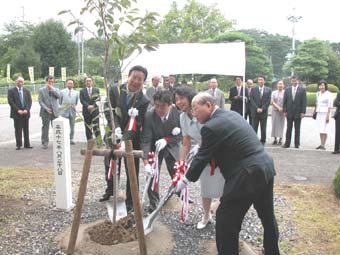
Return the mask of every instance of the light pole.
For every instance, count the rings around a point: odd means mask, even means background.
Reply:
[[[291,15],[286,18],[291,22],[292,22],[292,51],[291,56],[292,58],[295,54],[296,49],[295,46],[295,24],[303,17],[301,16],[297,16],[296,14],[296,10],[297,9],[293,8],[293,11]],[[295,69],[291,68],[291,76],[295,75],[294,74],[294,70]]]

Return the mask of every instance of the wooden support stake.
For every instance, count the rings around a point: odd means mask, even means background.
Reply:
[[[92,151],[92,155],[95,156],[110,156],[111,154],[111,149],[93,149]],[[114,150],[114,155],[118,158],[124,157],[126,153],[124,150]],[[143,154],[143,152],[139,150],[133,150],[132,152],[134,157],[142,158]],[[82,154],[80,155],[85,155],[85,154],[87,150],[83,149],[81,149],[80,153]]]
[[[88,141],[87,145],[87,149],[85,154],[82,174],[79,187],[78,196],[74,213],[74,217],[71,230],[69,241],[68,245],[67,254],[72,254],[74,251],[75,246],[77,238],[79,228],[82,209],[83,204],[86,191],[89,173],[91,164],[92,156],[92,149],[94,148],[95,144],[95,140],[92,139]]]
[[[126,142],[125,140],[126,155],[127,161],[130,186],[132,197],[136,222],[137,232],[140,251],[140,255],[146,255],[147,253],[145,238],[144,232],[143,221],[140,203],[139,196],[138,184],[135,169],[135,165],[133,152],[133,148],[131,140],[127,140]]]

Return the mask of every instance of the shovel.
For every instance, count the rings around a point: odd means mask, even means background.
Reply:
[[[162,198],[157,207],[149,216],[143,219],[144,233],[146,235],[150,233],[153,229],[152,225],[154,221],[158,215],[161,209],[171,197],[174,194],[175,190],[175,186],[173,185],[171,185],[168,190],[164,197]]]

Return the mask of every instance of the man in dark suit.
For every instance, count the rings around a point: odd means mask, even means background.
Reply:
[[[333,117],[334,115],[335,123],[335,137],[334,152],[333,150],[332,154],[340,154],[340,92],[337,92],[337,95],[335,100],[334,101],[334,107],[336,107],[335,111]]]
[[[94,132],[97,145],[102,145],[102,139],[100,130],[99,119],[99,109],[96,101],[100,101],[100,89],[93,87],[93,82],[92,77],[88,76],[84,79],[86,87],[80,90],[80,99],[82,106],[83,104],[82,111],[84,120],[86,135],[87,140],[92,139],[93,133]]]
[[[257,82],[258,86],[252,89],[251,98],[250,100],[252,113],[252,125],[255,131],[257,134],[259,123],[261,127],[261,137],[260,142],[264,145],[266,141],[266,130],[267,124],[268,110],[271,100],[271,96],[272,90],[268,87],[265,86],[265,78],[263,75],[259,75],[257,79]]]
[[[59,116],[59,107],[60,93],[58,89],[54,87],[54,76],[48,75],[45,80],[47,85],[39,90],[39,95],[38,99],[40,106],[40,116],[42,120],[42,126],[41,143],[43,149],[47,149],[49,142],[49,132],[50,122],[52,126],[52,121]]]
[[[227,111],[220,109],[215,105],[214,100],[208,93],[199,93],[192,101],[193,116],[197,118],[198,122],[204,124],[201,130],[202,140],[202,144],[185,175],[176,185],[176,193],[186,187],[188,181],[194,182],[198,180],[203,170],[207,163],[214,159],[222,174],[225,179],[225,184],[223,194],[220,200],[220,204],[216,212],[216,241],[218,254],[238,254],[239,234],[244,216],[252,204],[255,208],[264,228],[264,235],[263,246],[266,254],[275,255],[279,254],[278,241],[279,234],[274,213],[273,196],[273,187],[275,171],[273,160],[266,152],[251,128],[241,116],[232,111]]]
[[[248,92],[249,91],[245,90],[245,97],[243,97],[243,89],[244,89],[242,85],[243,78],[239,76],[238,76],[234,78],[235,82],[235,86],[230,88],[229,93],[229,98],[231,102],[231,106],[230,110],[237,112],[241,115],[243,116],[243,102],[245,105],[248,97]]]
[[[304,116],[306,112],[306,103],[307,99],[306,94],[306,89],[298,85],[298,77],[294,75],[291,79],[291,86],[285,89],[283,103],[283,110],[284,114],[287,119],[286,139],[285,144],[281,147],[285,148],[289,148],[291,141],[292,130],[293,124],[295,129],[295,138],[294,140],[295,144],[295,148],[299,148],[300,144],[300,131],[301,121]]]
[[[145,113],[146,113],[149,102],[147,96],[143,94],[143,84],[147,77],[147,70],[141,66],[134,66],[129,71],[127,84],[117,85],[110,88],[110,100],[114,113],[115,123],[116,127],[120,127],[123,133],[123,140],[131,140],[133,144],[133,147],[136,151],[141,149],[140,143],[141,131],[143,126]],[[126,190],[126,207],[128,212],[133,211],[133,205],[129,181],[127,177]],[[137,179],[138,179],[139,169],[139,159],[135,157],[135,167]],[[127,169],[125,167],[125,169],[128,177]],[[125,159],[125,166],[127,165]]]
[[[148,159],[149,152],[158,152],[158,172],[160,170],[163,159],[165,159],[167,169],[171,179],[175,173],[174,165],[179,158],[180,144],[182,138],[180,130],[180,114],[176,107],[172,103],[172,94],[170,91],[162,90],[157,92],[153,97],[154,103],[154,110],[146,113],[145,118],[145,122],[142,133],[142,143],[143,157],[146,173],[152,172]],[[148,193],[150,204],[148,211],[150,213],[155,210],[159,202],[159,191],[153,191],[150,184],[148,191]]]
[[[31,148],[29,138],[29,124],[30,112],[32,101],[31,94],[29,90],[23,87],[24,83],[24,79],[21,77],[16,78],[16,86],[8,90],[8,102],[10,106],[10,116],[14,121],[15,134],[16,142],[16,150],[20,150],[22,146],[22,132],[24,135],[24,148]]]
[[[150,103],[148,107],[148,110],[150,110],[152,109],[154,104],[153,99],[154,94],[158,91],[162,89],[161,88],[159,85],[160,81],[160,77],[158,76],[153,76],[152,79],[152,86],[146,89],[146,95],[150,101]]]

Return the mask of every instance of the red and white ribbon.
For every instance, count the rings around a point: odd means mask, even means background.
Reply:
[[[180,198],[182,202],[182,206],[180,215],[180,219],[182,222],[186,222],[188,221],[189,209],[188,189],[188,188],[189,187],[186,187],[181,191]],[[173,175],[172,183],[175,187],[177,185],[178,181],[182,179],[184,175],[188,168],[187,164],[186,164],[185,160],[179,160],[175,163],[174,167],[176,170],[176,172],[174,176]]]
[[[158,162],[158,152],[154,153],[155,152],[151,152],[151,158],[149,152],[149,158],[148,160],[150,164],[150,161],[153,162],[152,168],[153,170],[153,178],[152,185],[151,189],[155,192],[158,192],[159,186],[159,179]]]
[[[133,131],[135,132],[137,128],[137,123],[136,118],[135,116],[131,116],[129,119],[129,121],[127,127],[127,131]]]
[[[115,160],[112,160],[111,158],[110,163],[109,170],[107,176],[108,180],[112,181],[113,180],[113,176],[115,167]]]

